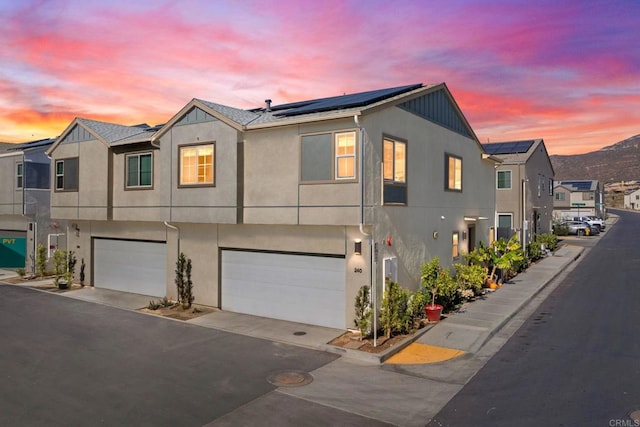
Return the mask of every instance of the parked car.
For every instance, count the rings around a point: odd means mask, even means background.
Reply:
[[[603,229],[604,221],[603,221],[599,219],[594,219],[595,217],[591,218],[593,217],[585,216],[587,217],[573,217],[574,222],[575,221],[580,221],[588,223],[592,228],[598,228],[598,232]]]
[[[606,225],[604,219],[594,216],[590,216],[592,215],[586,217],[590,219],[600,225],[600,229],[603,230],[605,229]]]
[[[564,221],[559,224],[560,227],[566,227],[568,234],[571,235],[583,236],[591,234],[591,227],[586,222],[580,221],[575,221],[571,220],[569,221]]]

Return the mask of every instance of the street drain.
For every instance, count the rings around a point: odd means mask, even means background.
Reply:
[[[302,331],[297,331],[293,333],[293,335],[298,336],[302,336],[306,335],[306,332]]]
[[[307,385],[313,381],[313,377],[309,373],[298,371],[284,371],[275,373],[267,377],[267,381],[273,385],[280,387],[297,387]]]

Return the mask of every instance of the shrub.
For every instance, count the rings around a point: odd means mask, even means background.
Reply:
[[[362,338],[367,337],[370,333],[372,315],[370,295],[370,290],[368,286],[364,285],[359,290],[355,299],[355,317],[354,321],[355,325],[359,330]]]
[[[156,300],[151,300],[149,303],[147,308],[154,311],[160,308],[160,304],[155,301]]]
[[[431,299],[430,304],[439,304],[443,306],[445,310],[449,310],[457,305],[461,300],[461,296],[456,282],[447,269],[444,269],[440,266],[438,257],[434,257],[430,261],[426,262],[422,265],[421,281],[423,290],[426,293],[431,294]]]
[[[542,258],[543,257],[543,253],[542,248],[540,241],[531,241],[527,246],[527,254],[530,261],[536,261]]]
[[[184,309],[190,308],[194,300],[193,291],[193,284],[191,278],[191,269],[192,271],[191,259],[187,258],[184,253],[181,252],[176,263],[175,276],[175,281],[177,292],[178,303],[182,304]]]
[[[26,274],[26,272],[24,268],[18,268],[17,270],[16,268],[16,273],[23,279]]]
[[[79,277],[81,286],[84,286],[85,276],[85,266],[86,268],[85,262],[83,257],[81,260],[81,261]]]
[[[73,278],[75,274],[75,267],[77,263],[77,259],[75,255],[74,251],[69,250],[67,254],[67,267],[66,272],[68,273],[69,281],[70,282]]]
[[[554,224],[553,227],[553,233],[557,236],[567,236],[569,233],[569,229],[567,225],[559,224]]]
[[[558,240],[557,235],[550,233],[546,233],[548,234],[544,234],[538,235],[536,237],[536,241],[541,242],[539,243],[544,244],[545,248],[552,252],[556,250],[558,246]]]
[[[406,333],[411,330],[411,318],[408,309],[409,294],[408,290],[402,288],[395,282],[389,281],[383,296],[381,311],[381,324],[384,330],[385,335],[388,339],[393,335]]]
[[[485,269],[481,265],[473,264],[454,264],[455,273],[455,280],[461,295],[473,296],[479,292],[483,286],[486,275]],[[464,291],[471,291],[474,293],[472,294]]]
[[[47,261],[47,250],[44,244],[38,244],[36,252],[36,267],[38,276],[44,277],[46,273]]]
[[[62,277],[67,271],[67,251],[60,249],[54,250],[53,259],[53,265],[55,278],[54,279],[54,283],[57,287]]]

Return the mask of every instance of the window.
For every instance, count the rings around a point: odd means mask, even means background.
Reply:
[[[549,196],[553,196],[554,195],[553,180],[554,179],[549,179],[548,186],[549,192]]]
[[[565,199],[565,193],[559,192],[557,193],[555,193],[555,200],[560,201],[564,201]]]
[[[636,195],[635,198],[636,200],[640,200],[640,195]]]
[[[215,157],[214,148],[214,144],[207,144],[205,145],[196,145],[179,147],[180,164],[179,179],[179,186],[208,185],[214,185],[214,161]]]
[[[407,204],[407,186],[406,171],[407,157],[406,142],[399,141],[388,138],[383,139],[383,169],[384,191],[384,204]]]
[[[460,254],[459,251],[459,232],[455,230],[452,234],[452,256],[454,259],[458,258]]]
[[[512,214],[498,214],[498,226],[496,239],[505,238],[503,239],[507,240],[512,237]]]
[[[17,163],[16,166],[16,188],[19,189],[23,188],[24,174],[23,163]]]
[[[356,132],[348,131],[301,136],[301,182],[314,182],[340,180],[352,180],[356,178]]]
[[[78,158],[70,158],[68,159],[56,160],[55,165],[55,191],[78,191]]]
[[[511,172],[510,170],[506,170],[504,171],[497,171],[497,188],[500,189],[510,189],[512,188],[511,179]]]
[[[446,172],[446,176],[445,180],[446,184],[446,190],[457,191],[462,191],[462,158],[449,154],[445,154],[446,161],[445,166]]]
[[[152,153],[141,153],[137,154],[130,154],[126,156],[126,188],[131,188],[152,187],[153,166],[152,165],[153,162]]]
[[[595,198],[594,192],[583,192],[582,195],[582,200],[594,200]]]

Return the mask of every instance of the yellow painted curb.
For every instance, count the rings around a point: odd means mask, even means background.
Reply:
[[[391,364],[425,364],[443,362],[454,358],[463,355],[465,351],[417,343],[413,343],[387,360],[386,363]]]

